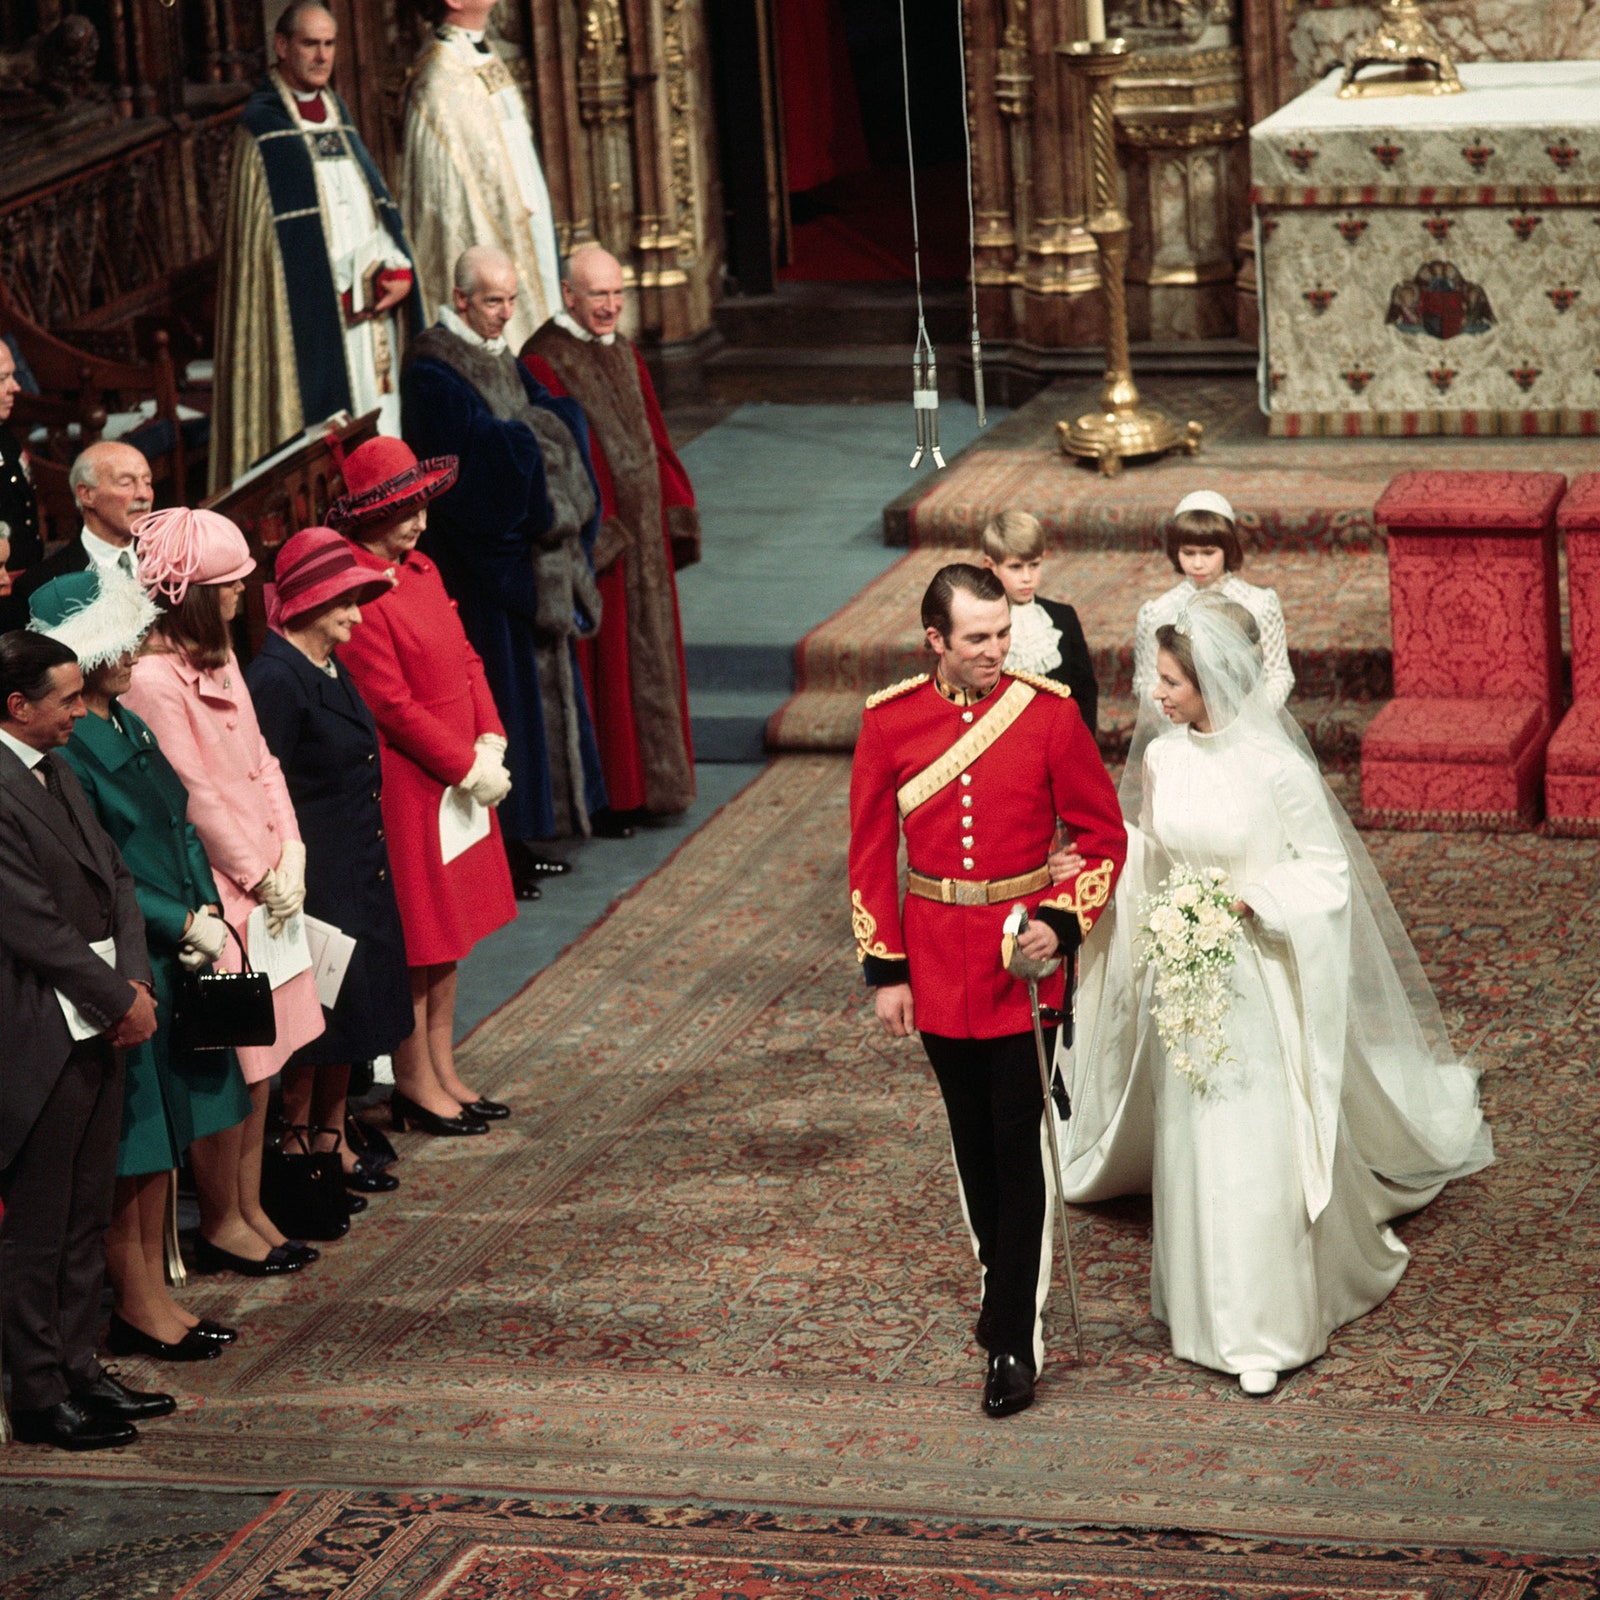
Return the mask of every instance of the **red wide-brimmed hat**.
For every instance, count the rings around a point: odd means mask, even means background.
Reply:
[[[347,492],[329,508],[328,522],[342,533],[352,534],[378,523],[394,521],[448,490],[458,476],[459,460],[454,456],[442,456],[419,462],[411,447],[400,439],[380,435],[362,444],[345,458],[343,472]]]
[[[392,590],[395,580],[386,573],[376,573],[360,564],[348,541],[331,527],[311,527],[294,534],[279,550],[275,566],[275,580],[268,597],[268,623],[276,629],[330,602],[344,599],[361,606]]]

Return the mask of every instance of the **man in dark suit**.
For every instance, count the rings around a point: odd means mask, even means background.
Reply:
[[[122,1111],[123,1051],[147,1040],[156,1028],[152,981],[132,878],[67,764],[55,756],[84,712],[81,672],[70,649],[39,634],[15,631],[0,636],[0,1012],[8,1035],[0,1082],[0,1292],[13,1433],[19,1440],[81,1450],[126,1444],[138,1437],[131,1419],[170,1413],[173,1397],[132,1391],[100,1367],[95,1352]]]
[[[79,453],[68,478],[84,522],[82,532],[16,578],[12,595],[0,603],[0,628],[23,628],[28,620],[27,597],[55,577],[91,569],[118,568],[131,578],[137,575],[132,527],[133,521],[153,509],[153,491],[150,464],[144,455],[131,445],[114,441],[99,441]]]

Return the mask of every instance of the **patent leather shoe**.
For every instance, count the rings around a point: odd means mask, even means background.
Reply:
[[[572,870],[570,864],[565,861],[524,850],[518,852],[514,867],[518,873],[531,878],[553,877],[567,874]]]
[[[514,895],[517,900],[525,902],[534,902],[542,899],[542,890],[535,878],[516,876],[513,880]]]
[[[107,1416],[74,1398],[68,1398],[51,1407],[37,1410],[11,1410],[10,1417],[12,1433],[19,1442],[51,1445],[68,1451],[81,1451],[124,1446],[138,1441],[138,1430],[127,1422]]]
[[[320,1250],[301,1240],[289,1239],[282,1245],[274,1247],[268,1258],[277,1258],[291,1263],[287,1270],[291,1271],[298,1270],[319,1260],[321,1256]]]
[[[344,1197],[347,1215],[352,1216],[358,1215],[367,1209],[369,1202],[362,1194],[347,1191]]]
[[[462,1107],[465,1115],[487,1122],[503,1120],[510,1117],[511,1111],[509,1105],[480,1096],[473,1102]]]
[[[989,1358],[983,1397],[983,1409],[986,1415],[995,1418],[1008,1416],[1030,1407],[1034,1398],[1034,1376],[1024,1362],[1009,1353],[992,1353]]]
[[[212,1341],[220,1345],[226,1345],[236,1342],[238,1337],[237,1331],[210,1319],[201,1319],[190,1332],[198,1336]]]
[[[590,821],[593,836],[598,838],[620,840],[633,837],[635,832],[635,817],[633,812],[619,812],[608,807],[591,814]]]
[[[391,1193],[399,1188],[399,1180],[387,1171],[374,1170],[359,1161],[356,1167],[344,1173],[344,1188],[354,1194]]]
[[[281,1247],[276,1247],[265,1257],[258,1260],[239,1256],[218,1247],[201,1235],[196,1239],[194,1257],[195,1270],[203,1274],[231,1272],[248,1277],[265,1277],[279,1275],[298,1270],[307,1264],[304,1260],[294,1258]]]
[[[396,1089],[391,1093],[390,1110],[393,1128],[398,1132],[405,1132],[409,1127],[435,1136],[452,1137],[484,1135],[488,1132],[488,1124],[465,1110],[450,1119],[427,1110]]]
[[[118,1356],[147,1356],[157,1360],[173,1362],[205,1361],[218,1358],[222,1352],[222,1344],[193,1330],[187,1330],[179,1341],[168,1343],[146,1333],[113,1312],[105,1346],[111,1354]]]
[[[111,1371],[103,1370],[93,1382],[74,1387],[72,1398],[99,1416],[128,1422],[168,1416],[177,1410],[177,1402],[173,1396],[165,1393],[138,1391],[126,1385]]]

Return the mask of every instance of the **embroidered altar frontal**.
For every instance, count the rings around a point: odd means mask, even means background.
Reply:
[[[1339,99],[1337,71],[1251,130],[1252,188],[1261,290],[1262,406],[1274,435],[1593,434],[1600,432],[1600,278],[1600,61],[1463,64],[1463,93]]]

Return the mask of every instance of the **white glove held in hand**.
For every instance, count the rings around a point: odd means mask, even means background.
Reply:
[[[457,786],[464,790],[480,803],[489,807],[497,806],[510,791],[511,782],[499,752],[490,748],[480,746],[475,748],[473,763]]]
[[[218,960],[226,948],[229,935],[226,925],[221,918],[207,910],[201,909],[195,911],[180,943],[178,957],[180,964],[188,970],[195,970]]]
[[[284,840],[276,870],[290,895],[296,896],[302,904],[305,896],[307,854],[305,845],[299,840]]]
[[[492,733],[479,734],[475,741],[475,750],[489,749],[503,756],[508,747],[507,738],[503,735]]]
[[[269,934],[277,936],[288,922],[302,910],[305,897],[305,846],[299,841],[285,841],[277,866],[265,875],[255,891],[268,910],[267,922]]]

